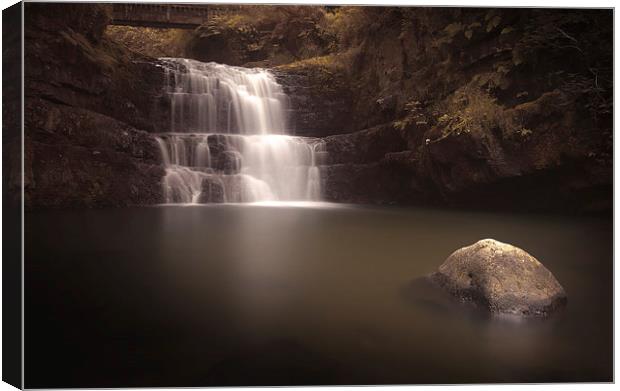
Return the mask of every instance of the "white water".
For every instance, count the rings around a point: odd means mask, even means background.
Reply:
[[[163,182],[165,203],[254,202],[294,201],[319,201],[321,197],[321,182],[318,161],[324,154],[324,145],[320,140],[286,135],[287,97],[271,73],[262,69],[249,69],[183,59],[166,58],[168,89],[171,105],[171,133],[162,133],[157,136],[166,170]]]

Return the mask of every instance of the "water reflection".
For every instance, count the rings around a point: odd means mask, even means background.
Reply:
[[[369,207],[223,205],[198,207],[165,207],[73,212],[62,211],[27,215],[26,302],[26,369],[31,375],[29,387],[74,386],[170,386],[324,384],[600,381],[611,380],[612,346],[612,221],[592,218],[577,219]],[[455,249],[484,237],[492,237],[524,248],[551,269],[568,292],[569,302],[564,312],[551,319],[519,322],[494,317],[460,304],[424,280]],[[66,368],[79,368],[68,375]]]

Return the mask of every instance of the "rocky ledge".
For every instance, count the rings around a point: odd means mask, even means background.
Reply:
[[[491,239],[483,239],[472,245],[459,249],[449,256],[436,273],[431,275],[432,280],[458,298],[489,310],[492,314],[504,314],[522,316],[546,316],[563,307],[567,301],[566,293],[553,274],[535,258],[520,248]]]
[[[110,117],[86,109],[53,103],[43,99],[29,98],[26,103],[25,127],[26,131],[24,171],[25,199],[27,208],[119,207],[132,205],[153,204],[162,202],[160,181],[164,173],[157,144],[150,134]],[[14,170],[18,170],[19,166],[13,165]]]
[[[25,57],[25,119],[24,123],[25,145],[24,174],[26,207],[30,209],[98,207],[154,204],[162,201],[161,180],[164,172],[157,144],[149,132],[166,130],[169,123],[168,103],[162,93],[165,73],[161,63],[154,59],[131,51],[102,34],[109,22],[109,7],[104,5],[68,4],[36,4],[26,4]],[[20,184],[19,144],[14,142],[12,158],[7,167],[8,185],[18,202]]]

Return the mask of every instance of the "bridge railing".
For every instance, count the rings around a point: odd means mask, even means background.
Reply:
[[[228,6],[210,6],[209,9],[209,17],[219,17],[228,15],[232,13],[234,13],[242,9],[242,6],[226,5]]]
[[[226,12],[228,7],[221,7],[206,5],[164,4],[124,4],[114,3],[112,9],[113,13],[112,20],[112,24],[154,27],[169,27],[194,28],[208,21],[210,17],[221,15]]]

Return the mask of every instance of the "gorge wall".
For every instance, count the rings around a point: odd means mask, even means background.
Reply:
[[[567,10],[349,7],[249,6],[232,15],[222,16],[188,34],[166,32],[143,34],[133,28],[106,28],[108,17],[105,5],[26,4],[26,192],[29,206],[40,207],[131,205],[161,202],[162,163],[150,132],[166,128],[168,103],[162,93],[163,71],[155,58],[166,54],[234,65],[270,67],[291,98],[292,129],[296,135],[324,138],[329,157],[321,169],[327,201],[391,204],[424,204],[573,212],[611,210],[612,198],[612,13],[608,10]]]
[[[161,178],[164,174],[157,145],[147,131],[156,129],[156,124],[168,120],[161,117],[160,99],[163,74],[154,59],[131,51],[103,35],[109,20],[109,11],[105,6],[80,4],[43,4],[27,3],[25,10],[25,200],[27,207],[38,208],[61,207],[97,207],[155,203],[161,200]]]
[[[325,167],[327,195],[330,200],[390,203],[432,203],[443,205],[529,210],[609,210],[612,204],[612,133],[611,14],[606,10],[449,9],[369,7],[340,9],[335,16],[350,30],[336,32],[338,48],[326,56],[302,60],[276,68],[299,101],[301,110],[297,112],[297,129],[305,134],[325,136],[332,165]]]

